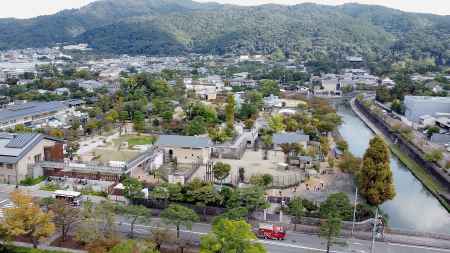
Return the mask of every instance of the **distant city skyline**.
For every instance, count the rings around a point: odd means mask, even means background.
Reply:
[[[354,2],[358,3],[380,5],[411,12],[430,13],[442,15],[450,15],[450,1],[446,0],[368,0],[218,0],[214,1],[208,0],[196,0],[199,2],[216,2],[241,5],[255,5],[272,3],[289,5],[307,2],[330,5],[337,5]],[[7,18],[11,17],[16,18],[29,18],[44,15],[49,15],[65,9],[79,8],[97,0],[95,0],[17,0],[2,0],[2,8],[0,8],[0,18]]]

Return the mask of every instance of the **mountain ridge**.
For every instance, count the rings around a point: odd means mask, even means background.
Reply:
[[[203,3],[187,0],[100,0],[78,9],[67,10],[51,15],[24,20],[0,19],[0,49],[52,46],[56,43],[71,43],[86,42],[99,51],[113,53],[162,55],[192,53],[249,53],[258,52],[269,53],[279,47],[288,53],[315,54],[322,51],[326,56],[340,57],[344,54],[356,54],[372,57],[406,55],[415,58],[435,57],[438,63],[447,64],[450,58],[450,16],[406,12],[381,6],[357,4],[347,4],[332,6],[307,3],[292,5],[284,5],[270,4],[254,6],[242,6],[213,3]]]

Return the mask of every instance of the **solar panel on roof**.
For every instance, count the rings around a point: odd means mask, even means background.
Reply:
[[[0,138],[3,139],[11,139],[13,137],[12,134],[3,132],[0,132]]]
[[[35,134],[19,134],[21,135],[17,135],[13,138],[10,141],[5,147],[12,148],[22,148],[26,146],[35,136]]]
[[[21,105],[13,105],[8,107],[7,109],[8,109],[12,111],[18,111],[27,109],[35,107],[34,105],[23,104]]]

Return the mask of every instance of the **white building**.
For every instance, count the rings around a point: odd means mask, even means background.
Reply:
[[[43,175],[43,171],[34,165],[41,161],[48,161],[63,160],[63,145],[57,140],[38,133],[14,134],[0,132],[0,183],[16,184],[28,177],[34,178]]]

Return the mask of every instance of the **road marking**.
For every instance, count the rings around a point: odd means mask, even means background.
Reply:
[[[145,225],[135,224],[135,227],[141,227],[150,229],[154,228],[155,229],[164,229],[164,228],[156,226]],[[205,235],[208,233],[204,232],[199,232],[187,230],[180,230],[180,232],[190,233],[192,234]],[[128,223],[124,223],[116,222],[116,224],[121,225],[125,225],[130,226],[132,225]],[[176,228],[168,228],[166,229],[176,231]],[[139,229],[139,231],[143,231],[145,230]],[[144,232],[148,232],[150,231],[146,231]]]
[[[404,247],[414,248],[430,250],[435,251],[439,251],[450,252],[450,249],[439,248],[433,247],[424,246],[410,245],[398,243],[388,243],[388,245]]]
[[[299,245],[284,243],[279,243],[281,242],[262,240],[258,240],[260,243],[277,246],[284,247],[288,247],[302,249],[313,250],[322,252],[326,252],[326,250],[324,249],[322,249],[310,247]],[[340,251],[335,251],[331,250],[330,252],[335,253],[345,253]]]
[[[284,243],[275,241],[263,240],[258,239],[257,241],[263,244],[284,247],[288,247],[301,249],[312,250],[322,252],[326,252],[326,250],[322,249],[293,244],[288,243]],[[438,251],[450,252],[450,249],[446,249],[431,247],[411,245],[402,244],[398,243],[387,243],[388,245],[414,248]],[[155,229],[164,229],[164,228],[157,226],[146,225],[136,224],[135,227],[141,227],[150,229],[154,228]],[[180,232],[195,234],[200,235],[206,235],[206,232],[199,232],[187,230],[180,230]],[[131,226],[131,224],[127,223],[120,222],[116,222],[116,224],[123,225]],[[345,253],[345,251],[333,251],[333,250],[329,252],[336,253]],[[136,229],[136,231],[149,232],[142,229]],[[352,244],[359,245],[364,245],[361,243],[355,242]],[[176,231],[176,228],[168,228],[166,229]],[[360,250],[358,251],[362,253],[366,251]]]

